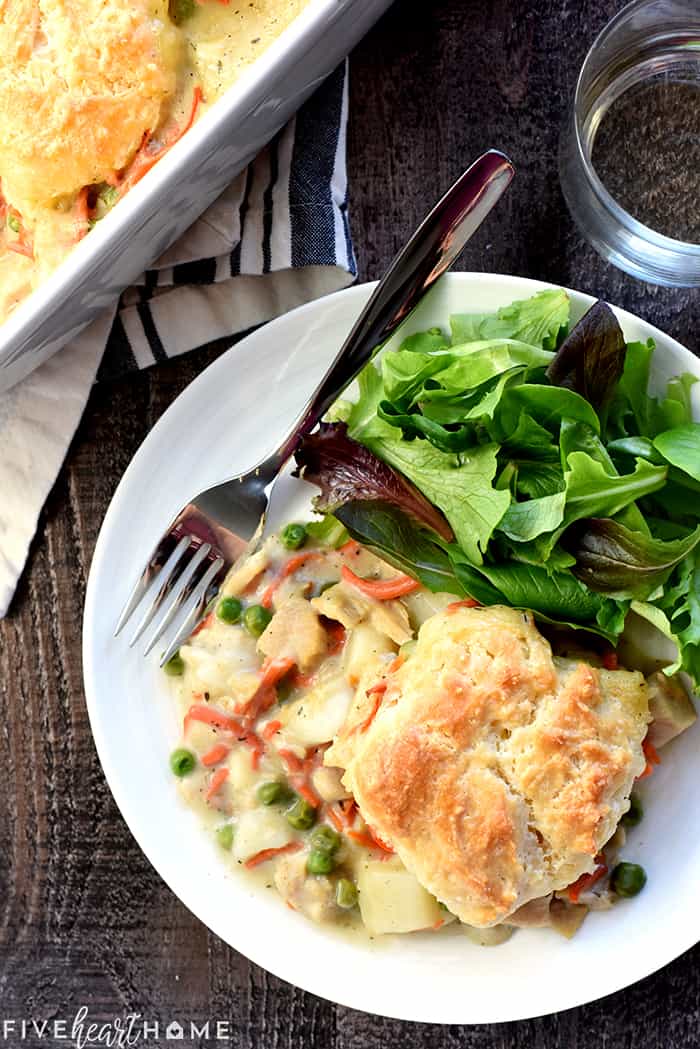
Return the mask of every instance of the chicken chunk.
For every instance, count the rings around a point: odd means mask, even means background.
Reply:
[[[331,587],[318,597],[311,601],[312,606],[321,614],[339,622],[349,630],[365,621],[399,645],[411,639],[413,635],[407,610],[399,600],[379,601],[365,595],[356,588],[345,582],[341,582]]]
[[[258,641],[258,651],[270,659],[291,659],[304,672],[310,670],[326,652],[328,642],[326,633],[316,612],[307,600],[297,596],[291,596],[274,614],[269,624]]]

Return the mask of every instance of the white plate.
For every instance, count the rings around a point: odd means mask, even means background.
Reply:
[[[646,791],[645,820],[631,835],[624,857],[644,864],[650,879],[639,899],[619,904],[612,913],[592,914],[571,943],[548,931],[520,931],[506,944],[492,949],[474,946],[457,930],[367,941],[317,926],[285,907],[274,891],[254,891],[243,876],[229,870],[196,816],[181,803],[168,767],[168,755],[177,738],[176,718],[165,680],[155,666],[112,636],[115,619],[132,582],[167,522],[192,493],[254,464],[293,418],[332,357],[370,293],[371,285],[346,290],[297,310],[257,331],[215,362],[189,386],[161,418],[131,463],[112,501],[97,544],[88,586],[84,628],[84,669],[88,709],[97,748],[109,785],[130,829],[152,864],[185,905],[227,943],[277,976],[343,1005],[402,1019],[446,1023],[481,1023],[522,1019],[572,1007],[618,990],[660,968],[700,939],[700,898],[696,886],[700,863],[700,809],[696,804],[700,723],[671,745]],[[533,293],[544,285],[526,279],[480,274],[454,274],[442,281],[401,334],[446,322],[449,312],[490,310]],[[634,316],[617,310],[628,339],[656,339],[656,376],[665,379],[684,370],[700,374],[700,363],[680,345]],[[286,492],[297,512],[312,489],[290,479]],[[590,297],[571,292],[574,320],[593,302]]]

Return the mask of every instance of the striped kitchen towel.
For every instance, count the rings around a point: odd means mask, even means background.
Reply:
[[[107,381],[132,369],[143,368],[225,337],[233,337],[297,306],[350,284],[357,274],[348,224],[345,158],[348,88],[346,63],[337,69],[257,158],[183,236],[121,298],[119,303],[33,374],[0,397],[0,493],[0,618],[7,612],[43,506],[79,422],[94,380]]]

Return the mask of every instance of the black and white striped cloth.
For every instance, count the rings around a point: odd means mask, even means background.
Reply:
[[[7,612],[42,509],[81,417],[94,380],[107,381],[133,369],[144,368],[222,338],[231,340],[298,305],[350,284],[357,274],[348,224],[345,155],[348,99],[347,63],[333,73],[267,147],[175,245],[122,296],[120,302],[38,370],[0,398],[0,493],[0,618]]]
[[[345,161],[347,106],[347,64],[341,65],[267,147],[179,241],[123,295],[111,332],[99,379],[129,368],[143,368],[218,338],[246,330],[296,305],[351,283],[356,271],[347,215],[347,183]]]

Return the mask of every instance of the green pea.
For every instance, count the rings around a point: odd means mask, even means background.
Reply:
[[[216,839],[219,846],[228,852],[232,847],[234,835],[234,829],[232,824],[226,824],[216,829]]]
[[[399,653],[404,659],[408,659],[415,652],[417,645],[417,641],[413,639],[404,643],[400,648]]]
[[[346,878],[340,878],[336,884],[335,897],[337,905],[342,909],[351,909],[356,906],[358,898],[358,892],[354,883],[350,880]]]
[[[119,192],[116,187],[107,185],[99,192],[99,198],[106,208],[112,208],[119,198]]]
[[[272,617],[272,613],[261,605],[251,605],[245,611],[243,615],[243,621],[246,628],[253,636],[260,637],[268,625]]]
[[[178,748],[172,752],[170,759],[170,766],[173,773],[180,778],[189,774],[194,768],[196,764],[196,759],[194,754],[189,750],[185,748]]]
[[[646,873],[640,865],[621,861],[614,869],[611,876],[611,889],[619,896],[627,898],[636,896],[645,886],[647,879]]]
[[[306,542],[308,533],[306,528],[303,524],[295,523],[289,523],[282,531],[279,538],[282,544],[286,549],[293,550],[300,549]]]
[[[270,781],[262,784],[258,787],[257,794],[257,798],[262,804],[267,806],[286,801],[290,799],[291,794],[288,787],[284,784],[278,781]]]
[[[302,798],[297,799],[287,813],[286,817],[291,826],[298,830],[307,830],[311,828],[315,822],[317,815],[316,811],[312,805]]]
[[[309,854],[307,859],[306,868],[308,873],[316,875],[322,875],[331,873],[334,868],[335,864],[333,857],[329,852],[317,849],[313,849]]]
[[[216,612],[218,618],[224,622],[230,624],[238,623],[241,618],[242,612],[242,603],[237,597],[224,597],[218,604]]]
[[[642,804],[639,798],[634,793],[630,797],[630,808],[621,818],[621,822],[623,826],[631,828],[636,826],[642,821],[644,813]]]
[[[182,676],[185,669],[185,664],[178,650],[163,667],[163,671],[170,676]]]
[[[314,850],[329,852],[331,854],[337,850],[341,843],[341,837],[335,830],[326,824],[322,824],[314,830],[311,836],[311,844]]]
[[[294,688],[293,680],[288,676],[286,676],[277,683],[276,688],[277,701],[280,705],[288,700]]]
[[[20,233],[20,224],[18,218],[14,215],[10,213],[7,219],[7,224],[12,231],[16,233]]]
[[[169,14],[172,21],[178,26],[189,19],[192,15],[196,7],[196,0],[169,0]]]

